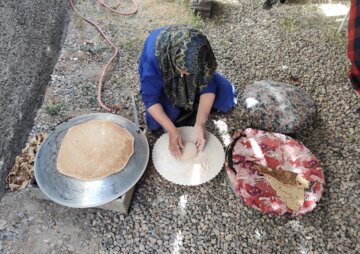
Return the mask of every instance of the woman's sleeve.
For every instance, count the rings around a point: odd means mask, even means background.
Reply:
[[[146,108],[147,109],[153,105],[157,103],[159,103],[159,99],[161,96],[163,92],[162,85],[162,78],[160,73],[156,69],[154,65],[148,62],[147,63],[143,63],[139,68],[140,79],[141,87],[141,94],[143,102]]]
[[[237,93],[234,86],[231,83],[231,82],[224,77],[219,74],[220,73],[215,73],[213,78],[209,83],[209,85],[202,91],[202,95],[204,93],[215,93],[216,95],[215,100],[213,106],[213,108],[217,109],[223,112],[227,112],[233,108],[234,108],[237,103]]]
[[[209,81],[207,86],[201,91],[200,90],[200,95],[207,93],[214,93],[215,95],[216,91],[217,84],[215,75],[217,75],[217,73],[215,73],[212,79]]]

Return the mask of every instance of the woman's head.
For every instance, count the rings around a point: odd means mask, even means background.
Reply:
[[[177,26],[171,26],[162,31],[158,38],[155,52],[158,58],[164,82],[164,90],[169,99],[176,105],[182,107],[191,109],[197,93],[207,86],[215,71],[217,65],[215,57],[209,42],[206,37],[199,30],[186,26],[179,25]]]
[[[194,75],[198,73],[199,71],[204,73],[209,71],[211,76],[213,74],[216,68],[216,60],[210,44],[205,35],[203,35],[200,31],[193,28],[185,27],[178,30],[173,42],[173,45],[171,45],[173,53],[172,56],[172,60],[175,66],[182,70]]]

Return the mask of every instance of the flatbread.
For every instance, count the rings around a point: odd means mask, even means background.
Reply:
[[[268,182],[276,193],[279,198],[287,205],[287,207],[295,212],[299,210],[302,206],[304,203],[304,188],[288,184],[284,184],[273,177],[269,175],[265,175]]]
[[[134,138],[127,130],[118,126],[111,121],[105,120],[94,120],[80,124],[69,129],[64,138],[61,145],[57,160],[57,170],[64,175],[87,181],[96,180],[106,177],[114,173],[121,171],[127,164],[134,152]]]
[[[262,165],[256,164],[255,167],[260,173],[272,176],[282,183],[288,185],[296,186],[297,187],[308,188],[309,186],[309,182],[299,174],[289,171],[283,169],[279,166],[275,171],[271,168]]]

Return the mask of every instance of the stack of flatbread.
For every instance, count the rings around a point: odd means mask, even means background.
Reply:
[[[7,187],[12,191],[20,190],[23,189],[30,183],[34,176],[34,163],[36,154],[39,149],[41,144],[44,140],[46,135],[44,133],[40,133],[35,137],[30,140],[30,141],[22,151],[22,153],[16,157],[15,163],[11,170],[6,178]]]
[[[304,193],[305,189],[309,188],[309,182],[299,174],[285,170],[280,167],[275,170],[270,168],[259,165],[256,166],[257,170],[261,173],[265,175],[267,181],[280,199],[287,205],[287,207],[296,212],[301,208],[304,203]]]
[[[115,124],[111,121],[105,120],[93,120],[88,122],[80,124],[69,129],[65,136],[61,145],[57,160],[57,168],[59,172],[67,176],[73,177],[80,180],[89,181],[101,179],[118,172],[124,169],[134,152],[134,138],[127,130]]]

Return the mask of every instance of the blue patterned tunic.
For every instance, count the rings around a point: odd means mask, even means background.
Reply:
[[[175,122],[178,117],[180,112],[180,108],[174,105],[165,95],[163,89],[163,82],[158,61],[155,55],[155,46],[157,37],[159,34],[165,27],[153,30],[146,40],[144,46],[140,59],[139,68],[138,68],[140,76],[140,84],[142,100],[147,110],[150,107],[155,104],[160,103],[168,117],[174,122]],[[233,108],[237,103],[237,94],[233,85],[225,78],[216,72],[213,77],[209,82],[206,88],[201,91],[200,95],[206,93],[214,93],[216,97],[213,106],[213,108],[223,112],[227,112]],[[162,129],[160,125],[146,110],[146,120],[150,130],[155,130]]]

